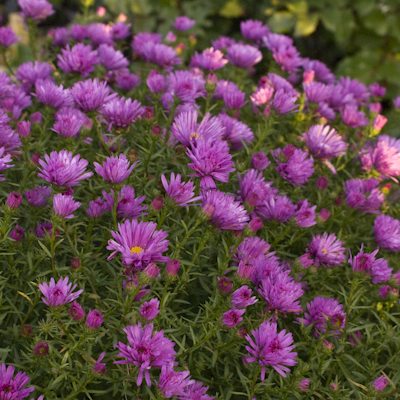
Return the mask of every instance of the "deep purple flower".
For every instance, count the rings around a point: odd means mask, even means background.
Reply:
[[[18,0],[18,3],[22,10],[22,16],[25,18],[29,18],[35,21],[40,22],[55,12],[51,3],[46,0]]]
[[[213,225],[222,230],[242,230],[249,219],[249,216],[243,205],[233,199],[235,197],[217,190],[203,191],[201,197],[203,208],[208,205],[214,206],[214,210],[210,216],[210,221]]]
[[[261,204],[262,205],[257,206],[257,214],[263,219],[267,221],[272,219],[276,220],[281,223],[284,223],[290,220],[291,217],[295,214],[296,210],[295,206],[289,198],[283,195],[278,195],[276,196],[271,196]]]
[[[245,101],[245,98],[246,94],[240,90],[238,89],[234,89],[236,90],[229,90],[224,92],[223,94],[223,98],[225,105],[228,109],[235,110],[236,110],[244,106],[249,101]]]
[[[15,165],[8,165],[8,163],[12,162],[12,159],[10,154],[3,156],[6,148],[2,147],[0,149],[0,172],[6,169],[13,167]],[[0,181],[5,181],[5,179],[1,174],[0,177]]]
[[[160,44],[162,40],[161,34],[155,33],[140,32],[134,36],[132,44],[133,51],[140,56],[143,57],[150,51],[155,44]]]
[[[125,90],[127,91],[132,90],[136,87],[141,83],[141,79],[135,75],[133,74],[128,73],[124,73],[124,74],[117,76],[115,80],[118,86],[121,90]]]
[[[303,310],[298,300],[304,293],[301,283],[295,282],[293,277],[289,276],[290,271],[279,271],[266,278],[261,281],[261,285],[258,290],[259,294],[263,297],[266,302],[267,310],[270,312],[279,312],[286,313],[291,312],[297,314]]]
[[[109,124],[109,129],[113,126],[120,127],[126,127],[130,125],[135,122],[138,117],[142,115],[144,111],[144,107],[141,107],[141,103],[136,100],[132,101],[129,97],[126,101],[124,96],[121,98],[115,98],[109,101],[102,106],[101,111],[104,116],[107,120]]]
[[[247,307],[248,306],[255,304],[258,300],[255,296],[251,297],[252,295],[252,290],[245,285],[241,287],[232,293],[232,304],[235,309],[242,309]]]
[[[327,186],[329,182],[328,178],[327,178],[324,176],[319,176],[316,182],[316,185],[317,189],[322,190],[324,190]]]
[[[143,57],[147,62],[151,62],[158,65],[164,69],[168,71],[172,70],[173,66],[178,65],[182,63],[182,61],[179,57],[177,51],[171,47],[164,44],[154,44],[150,42],[145,45],[143,49]]]
[[[36,233],[36,234],[38,238],[42,238],[46,235],[52,236],[51,235],[53,226],[52,226],[51,222],[44,221],[44,222],[40,224],[41,223],[37,222],[36,230],[32,232]],[[56,237],[57,235],[58,229],[57,231],[56,229]]]
[[[197,146],[191,145],[191,149],[187,149],[186,153],[192,162],[188,166],[197,173],[188,176],[201,177],[200,186],[201,189],[217,188],[214,179],[221,182],[229,182],[229,173],[235,171],[233,164],[232,157],[229,152],[228,143],[222,140],[218,140],[213,143],[211,141],[201,140],[196,143]]]
[[[375,82],[376,83],[371,84],[368,88],[372,96],[377,97],[382,97],[384,96],[386,92],[386,88],[382,86]]]
[[[345,182],[344,186],[346,198],[346,201],[349,207],[355,208],[359,211],[376,214],[380,213],[380,208],[385,199],[384,195],[378,187],[379,181],[373,178],[369,178],[367,179],[352,179]]]
[[[369,122],[369,119],[365,117],[365,113],[360,111],[358,111],[357,105],[351,104],[349,104],[345,106],[344,110],[341,111],[341,116],[344,123],[349,126],[353,128],[361,127],[363,126],[367,126]]]
[[[60,27],[51,30],[48,32],[48,36],[53,38],[54,39],[52,43],[54,47],[55,46],[65,47],[68,43],[71,37],[71,33],[69,29],[64,27]]]
[[[82,42],[83,40],[87,38],[88,34],[88,28],[89,27],[77,24],[71,26],[71,34],[72,38],[78,42]]]
[[[77,320],[78,321],[83,319],[85,315],[85,313],[83,309],[80,304],[74,301],[71,305],[69,311],[70,316],[75,320]]]
[[[237,91],[240,89],[239,88],[234,82],[225,80],[220,80],[215,84],[217,85],[215,90],[213,93],[212,97],[216,99],[223,99],[224,93],[228,92],[229,91]]]
[[[180,143],[186,147],[189,147],[192,143],[195,144],[199,141],[206,141],[215,142],[223,135],[224,129],[218,117],[214,117],[210,118],[210,113],[207,112],[201,122],[197,124],[198,112],[194,110],[190,111],[184,111],[179,113],[177,117],[175,117],[173,124],[171,128],[173,138],[177,139]]]
[[[105,375],[107,371],[106,367],[106,363],[101,363],[105,355],[105,352],[102,352],[98,359],[95,363],[93,367],[93,371],[95,374],[104,375]]]
[[[59,60],[58,65],[61,69],[70,74],[73,73],[78,73],[84,78],[94,71],[94,65],[100,62],[97,51],[93,51],[90,45],[85,46],[83,43],[78,43],[71,48],[67,44],[66,49],[62,49],[62,55],[58,54],[57,56]]]
[[[242,261],[247,263],[251,263],[257,259],[258,257],[263,256],[269,251],[271,245],[266,242],[262,239],[256,236],[255,237],[245,238],[243,242],[239,246],[236,253],[233,255],[233,259],[236,260],[232,265],[238,265]]]
[[[138,160],[130,166],[129,160],[127,158],[124,154],[120,154],[118,157],[116,156],[107,157],[102,166],[96,162],[93,163],[95,167],[95,172],[112,184],[118,184],[124,181],[131,173],[134,167],[138,162]]]
[[[0,46],[8,47],[17,42],[21,40],[21,38],[17,37],[15,33],[12,28],[13,27],[0,27]]]
[[[147,385],[151,387],[151,381],[149,371],[151,367],[155,367],[159,368],[175,360],[174,342],[164,336],[163,330],[159,331],[155,331],[153,337],[153,324],[147,324],[143,329],[140,322],[134,326],[129,326],[123,329],[127,336],[130,346],[120,342],[116,346],[120,352],[117,356],[126,358],[126,360],[117,361],[116,364],[133,364],[140,368],[136,385],[140,386],[142,382],[144,373]]]
[[[112,35],[114,40],[121,40],[125,39],[129,36],[131,35],[131,24],[129,23],[127,24],[123,21],[115,23],[112,26]]]
[[[391,217],[388,215],[381,214],[375,219],[374,224],[374,230],[375,240],[379,247],[392,251],[396,252],[400,250],[400,221]]]
[[[262,382],[265,378],[266,366],[270,365],[281,375],[286,377],[286,372],[291,370],[284,365],[293,366],[297,363],[296,360],[297,353],[291,351],[297,346],[291,345],[293,342],[293,338],[291,333],[286,333],[285,329],[277,333],[277,324],[274,322],[271,323],[266,321],[262,323],[259,327],[251,332],[255,340],[248,334],[246,336],[247,341],[249,342],[250,346],[246,346],[246,350],[251,354],[249,354],[243,358],[246,363],[257,362],[262,367],[261,376]]]
[[[122,52],[113,48],[113,47],[106,44],[101,44],[98,49],[101,64],[108,70],[116,70],[127,67],[129,65],[129,61],[125,58]]]
[[[242,21],[240,25],[241,32],[245,39],[250,40],[248,41],[258,42],[265,36],[270,32],[270,30],[268,26],[262,24],[262,22],[257,20],[253,20],[249,19],[250,20]]]
[[[305,200],[300,200],[296,205],[296,209],[297,207],[295,214],[296,225],[303,228],[310,227],[317,224],[316,223],[315,218],[316,218],[316,214],[315,212],[316,206],[310,206],[310,205],[307,199]]]
[[[85,322],[88,328],[89,329],[93,329],[95,330],[99,328],[103,322],[104,319],[103,316],[98,310],[94,309],[89,311]]]
[[[316,79],[327,84],[334,83],[336,79],[335,76],[329,69],[325,64],[320,61],[316,60],[311,60],[307,58],[303,58],[303,67],[305,71],[313,70]]]
[[[28,375],[24,372],[18,372],[15,377],[13,377],[15,369],[12,365],[7,367],[5,363],[0,364],[0,398],[8,400],[20,400],[25,398],[29,396],[31,392],[35,390],[34,386],[27,388],[23,389],[29,383],[30,379]]]
[[[43,302],[48,306],[55,307],[61,306],[76,300],[83,291],[83,288],[74,293],[73,292],[77,285],[72,286],[72,283],[68,283],[69,278],[67,276],[65,279],[61,277],[57,283],[55,282],[54,278],[50,278],[50,285],[45,282],[38,285],[42,293],[45,297],[42,298]]]
[[[148,208],[142,204],[145,199],[145,196],[135,198],[135,190],[131,186],[125,185],[118,194],[117,207],[117,215],[118,219],[126,218],[130,219],[139,217],[147,214],[142,212]],[[104,191],[101,191],[106,201],[104,205],[105,209],[111,212],[114,204],[114,191],[115,190],[111,189],[111,194]]]
[[[22,240],[25,230],[23,227],[21,227],[17,224],[14,229],[10,232],[10,238],[17,242],[19,242]]]
[[[10,193],[6,201],[6,203],[8,207],[15,210],[15,209],[19,208],[20,205],[22,200],[22,195],[19,193],[14,191]]]
[[[53,209],[55,214],[59,216],[63,217],[63,219],[69,219],[75,217],[72,213],[80,207],[81,203],[79,202],[75,202],[72,195],[55,194],[53,198]]]
[[[76,109],[70,108],[62,108],[54,115],[55,121],[52,130],[57,133],[64,137],[76,137],[87,120],[87,117],[80,111]]]
[[[236,309],[232,309],[222,314],[222,324],[229,328],[232,328],[236,326],[242,321],[243,321],[243,317],[240,317],[245,313],[245,309],[240,310]]]
[[[117,96],[117,93],[109,94],[110,90],[111,89],[107,86],[107,82],[101,82],[101,84],[97,78],[93,80],[89,79],[84,81],[80,81],[76,82],[70,91],[70,94],[75,104],[79,108],[84,112],[89,112],[96,111],[106,103],[112,99]]]
[[[361,343],[362,337],[362,335],[360,331],[354,331],[349,334],[349,342],[355,346],[358,346],[358,342],[355,338],[356,336]]]
[[[56,109],[59,109],[63,107],[71,107],[72,103],[69,93],[70,93],[68,89],[64,90],[63,85],[58,86],[50,80],[46,80],[38,79],[35,84],[36,95],[38,102],[52,107]]]
[[[113,252],[108,258],[108,260],[112,259],[118,252],[122,253],[123,264],[129,266],[134,265],[139,271],[144,269],[150,262],[165,262],[170,261],[168,257],[162,255],[163,252],[167,251],[169,241],[165,238],[169,235],[161,230],[156,230],[157,224],[153,222],[146,222],[134,220],[131,221],[127,220],[123,223],[118,225],[119,232],[110,231],[115,240],[110,239],[107,248],[109,250],[113,250]]]
[[[267,168],[270,164],[270,162],[268,158],[263,151],[259,153],[256,153],[252,155],[252,167],[257,170],[262,171]]]
[[[47,200],[50,196],[51,192],[51,189],[44,186],[39,186],[41,187],[36,187],[33,189],[26,191],[25,192],[25,197],[29,205],[35,207],[41,207],[47,204]]]
[[[38,168],[40,172],[38,176],[43,178],[47,181],[58,186],[65,187],[71,187],[79,185],[79,181],[91,177],[94,172],[84,172],[88,164],[88,161],[84,159],[80,159],[80,155],[72,156],[72,152],[68,152],[67,150],[62,150],[58,153],[55,151],[50,153],[50,158],[46,153],[45,157],[45,161],[39,160],[42,169]]]
[[[340,333],[337,328],[343,329],[346,321],[346,314],[343,310],[343,306],[336,300],[332,298],[316,297],[307,305],[308,313],[304,313],[304,318],[299,318],[298,322],[308,326],[314,323],[314,333],[316,337],[318,337],[326,332],[329,327],[333,336],[338,336]]]
[[[383,375],[382,375],[374,381],[373,385],[375,388],[377,392],[379,392],[381,391],[387,386],[388,382],[387,378]]]
[[[48,354],[49,352],[49,345],[47,342],[43,342],[37,344],[34,349],[34,354],[37,356],[44,356]]]
[[[181,17],[177,17],[175,21],[172,25],[176,30],[181,31],[186,31],[192,27],[193,27],[196,22],[195,20],[192,20],[185,16],[179,16]]]
[[[28,338],[32,336],[33,332],[32,326],[28,325],[24,325],[22,326],[21,327],[21,335],[26,338]]]
[[[324,101],[328,99],[330,95],[331,89],[331,87],[324,84],[320,82],[314,82],[316,81],[305,84],[303,82],[303,86],[307,101],[312,102],[319,103]]]
[[[261,61],[262,55],[260,51],[255,47],[250,45],[238,44],[234,44],[227,48],[227,53],[226,57],[231,64],[237,67],[246,68],[251,67]]]
[[[169,184],[164,174],[161,175],[161,179],[162,183],[167,195],[173,200],[174,200],[176,204],[180,206],[184,206],[188,207],[188,203],[195,201],[199,201],[200,197],[194,197],[195,195],[194,191],[195,187],[192,181],[185,182],[181,182],[181,175],[179,174],[175,175],[172,171]]]
[[[145,320],[149,321],[153,320],[159,313],[160,312],[159,308],[160,302],[157,298],[153,298],[148,302],[146,302],[141,306],[140,310],[140,314]]]
[[[174,371],[174,362],[167,363],[169,364],[164,364],[161,368],[161,372],[159,382],[156,381],[156,385],[158,389],[162,394],[164,398],[169,398],[184,395],[183,389],[187,386],[196,382],[190,379],[190,371],[186,371],[178,372]]]
[[[224,67],[228,62],[228,60],[224,59],[224,54],[219,50],[218,50],[211,47],[206,49],[200,54],[196,52],[195,53],[191,60],[190,65],[191,68],[196,68],[200,67],[209,71],[213,71]]]

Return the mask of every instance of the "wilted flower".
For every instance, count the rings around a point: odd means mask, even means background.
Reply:
[[[22,200],[22,195],[19,193],[15,192],[11,192],[8,197],[6,201],[7,206],[10,208],[15,210],[15,209],[19,208],[20,205]]]
[[[14,229],[10,232],[10,238],[17,242],[19,242],[22,240],[25,230],[23,227],[21,227],[17,224]]]

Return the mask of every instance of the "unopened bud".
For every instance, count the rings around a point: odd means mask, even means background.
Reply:
[[[374,120],[373,124],[373,128],[376,132],[380,132],[386,123],[388,119],[384,116],[380,114],[378,114]]]
[[[154,108],[152,107],[145,107],[145,111],[143,115],[143,118],[147,120],[150,120],[154,118]]]
[[[382,111],[382,107],[381,103],[377,102],[373,103],[370,103],[369,106],[369,111],[373,114],[378,114]]]
[[[257,170],[261,171],[268,167],[270,164],[270,162],[266,155],[265,156],[264,152],[260,152],[252,155],[252,164],[253,168],[257,169]]]
[[[48,354],[49,352],[49,344],[46,342],[42,342],[44,343],[39,343],[35,346],[34,350],[34,354],[37,356],[44,356]]]
[[[158,196],[154,198],[151,204],[151,208],[152,208],[156,211],[160,211],[162,208],[164,203],[164,199],[162,197]]]
[[[260,229],[263,227],[263,221],[258,217],[254,217],[250,222],[248,225],[249,230],[253,233],[255,233]]]
[[[28,325],[25,325],[21,327],[21,334],[22,336],[27,338],[31,336],[32,336],[33,332],[32,326]]]
[[[27,137],[30,135],[31,131],[31,122],[27,121],[19,121],[17,125],[17,131],[21,137]]]
[[[15,210],[16,209],[20,206],[22,199],[22,195],[19,193],[15,192],[11,192],[8,197],[6,202],[8,207]]]
[[[338,195],[336,199],[334,200],[334,204],[339,207],[340,206],[342,205],[343,199],[343,195]]]
[[[33,154],[32,155],[30,161],[34,166],[35,164],[35,166],[39,164],[39,159],[40,161],[41,155],[39,153],[35,153]]]
[[[76,258],[71,259],[71,268],[74,270],[76,270],[80,268],[81,264],[79,258],[75,257]]]
[[[325,176],[321,176],[317,178],[316,185],[317,189],[322,190],[324,190],[327,186],[329,182],[328,178],[325,177]]]
[[[214,213],[215,209],[215,208],[212,204],[208,203],[206,205],[202,207],[202,211],[205,215],[209,217]]]
[[[166,268],[166,272],[168,276],[176,276],[180,267],[180,263],[179,260],[171,260],[167,262]]]
[[[282,151],[283,156],[287,158],[289,158],[294,154],[295,148],[292,144],[285,146],[285,147]]]
[[[32,114],[31,114],[30,118],[32,123],[41,123],[42,121],[42,114],[40,112],[36,112]]]
[[[158,275],[160,270],[158,266],[157,267],[154,263],[150,263],[145,269],[143,272],[144,276],[150,280],[152,280]]]
[[[242,338],[246,338],[245,337],[248,333],[248,328],[243,326],[244,327],[240,327],[237,332],[238,337]]]
[[[307,84],[313,82],[315,77],[315,71],[313,70],[308,70],[303,73],[303,83]]]
[[[250,195],[246,200],[247,205],[250,207],[254,208],[257,204],[259,200],[259,196],[255,193],[254,192],[250,194]]]
[[[159,136],[162,132],[162,128],[161,126],[157,124],[158,125],[154,125],[151,129],[153,134],[157,136]]]
[[[318,219],[322,222],[324,222],[329,218],[331,214],[327,209],[323,208],[323,210],[322,208],[318,215]]]
[[[138,160],[138,156],[137,152],[134,149],[130,149],[129,153],[128,154],[129,161],[134,162]]]
[[[227,277],[223,277],[221,278],[217,277],[217,278],[219,282],[219,288],[223,293],[228,294],[229,294],[232,288],[232,283]]]

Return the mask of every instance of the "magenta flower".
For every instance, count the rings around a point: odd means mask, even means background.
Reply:
[[[1,147],[0,150],[0,172],[5,170],[14,166],[15,165],[9,165],[8,163],[12,162],[12,159],[10,154],[8,154],[4,155],[5,151],[5,147]],[[0,177],[0,181],[5,181],[5,179],[1,174]]]
[[[356,104],[347,104],[341,112],[341,116],[344,123],[349,126],[353,128],[361,127],[363,126],[367,126],[369,122],[369,119],[365,117],[365,113],[361,111],[358,111],[358,108]]]
[[[185,16],[179,16],[181,17],[177,17],[175,21],[172,25],[176,30],[181,31],[185,31],[189,29],[195,25],[196,21],[194,20],[192,20]]]
[[[243,309],[247,307],[248,306],[255,304],[258,300],[255,296],[251,297],[252,295],[252,290],[245,285],[241,287],[232,293],[232,304],[235,309]]]
[[[264,152],[260,152],[252,155],[252,167],[257,170],[262,171],[267,168],[270,164],[270,162],[268,158]]]
[[[13,377],[15,369],[12,365],[7,367],[5,363],[0,364],[0,398],[5,399],[16,400],[20,400],[25,398],[29,396],[31,392],[35,390],[34,386],[24,389],[25,386],[29,384],[30,379],[28,375],[24,372],[18,372],[15,377]]]
[[[158,94],[162,92],[164,90],[165,82],[165,77],[162,75],[156,70],[151,70],[148,76],[146,81],[147,85],[152,93]]]
[[[105,352],[102,352],[98,359],[95,363],[93,367],[93,371],[95,374],[104,375],[105,375],[107,371],[106,367],[106,363],[101,363],[105,355]]]
[[[292,216],[296,214],[296,207],[289,198],[283,195],[278,195],[274,196],[271,196],[261,204],[262,205],[257,206],[257,213],[260,217],[266,221],[273,219],[281,223],[288,222]]]
[[[209,71],[213,71],[224,67],[228,62],[228,60],[224,59],[224,54],[220,50],[216,50],[212,47],[206,49],[200,54],[196,52],[195,53],[191,60],[190,65],[191,68],[196,68],[200,67]]]
[[[115,80],[117,84],[120,89],[128,91],[133,89],[138,86],[141,82],[141,79],[137,76],[133,74],[127,73],[122,74],[124,75],[120,75],[115,78]]]
[[[4,153],[9,154],[21,154],[21,152],[17,150],[22,144],[19,136],[11,127],[11,126],[7,124],[10,120],[7,114],[0,108],[0,154],[3,155]],[[4,157],[3,160],[8,160],[8,157]],[[1,148],[5,148],[2,152]],[[2,161],[5,163],[10,161]]]
[[[207,386],[203,386],[203,382],[197,382],[193,381],[195,382],[185,387],[183,390],[184,393],[180,396],[180,399],[185,400],[211,400],[215,399],[215,396],[208,396],[206,393],[209,387]]]
[[[100,62],[97,51],[93,51],[90,45],[85,46],[83,43],[78,43],[71,48],[67,44],[66,49],[62,49],[62,55],[58,54],[58,66],[63,70],[69,74],[76,73],[80,74],[84,78],[94,71],[94,65]]]
[[[129,65],[129,61],[125,58],[122,52],[118,50],[115,50],[112,46],[105,44],[101,44],[98,49],[101,64],[109,71],[121,69],[126,67]]]
[[[375,219],[374,224],[374,230],[375,240],[379,247],[392,251],[396,252],[400,250],[400,221],[391,217],[388,215],[381,214]]]
[[[75,217],[72,213],[80,207],[81,203],[79,202],[75,202],[72,195],[55,194],[53,198],[53,209],[55,214],[59,216],[63,217],[63,219],[69,219]]]
[[[146,222],[134,220],[131,221],[127,220],[123,223],[118,225],[119,232],[110,231],[115,240],[110,239],[107,248],[109,250],[114,250],[107,260],[112,259],[118,252],[122,254],[123,264],[127,266],[134,265],[137,270],[141,271],[151,262],[165,262],[170,261],[168,257],[162,255],[163,252],[167,251],[169,241],[165,239],[169,234],[161,230],[156,230],[157,224],[153,222]]]
[[[63,85],[58,86],[50,80],[38,79],[35,84],[35,89],[38,102],[52,107],[56,109],[59,109],[63,107],[70,107],[72,104],[68,89],[64,90]]]
[[[173,200],[174,200],[176,204],[180,206],[184,206],[188,207],[188,203],[200,200],[199,196],[195,197],[195,187],[192,181],[185,182],[181,182],[181,175],[179,174],[175,175],[172,171],[169,184],[164,174],[161,175],[161,179],[162,183],[167,195]]]
[[[304,379],[300,381],[298,386],[301,391],[307,391],[307,390],[309,386],[310,381],[307,377],[307,379]]]
[[[225,130],[222,133],[222,138],[227,140],[230,144],[231,150],[236,151],[241,149],[244,147],[243,143],[248,144],[254,140],[254,134],[248,126],[242,122],[236,119],[232,118],[226,114],[221,114],[217,117]]]
[[[98,218],[102,215],[106,208],[106,204],[105,203],[101,198],[102,197],[98,197],[95,201],[90,201],[89,206],[89,207],[86,211],[90,218]]]
[[[22,84],[23,88],[28,91],[33,87],[38,79],[46,80],[50,75],[53,71],[52,65],[46,62],[41,62],[35,61],[34,63],[30,62],[25,63],[20,65],[17,70],[16,77]]]
[[[291,370],[284,365],[293,366],[297,363],[296,360],[297,353],[291,351],[297,346],[291,345],[293,342],[293,338],[291,333],[286,333],[286,329],[277,333],[277,324],[274,322],[271,323],[266,321],[262,323],[259,327],[251,332],[255,340],[248,334],[245,336],[250,345],[245,347],[249,354],[243,358],[246,363],[257,362],[262,367],[261,376],[262,382],[265,378],[266,366],[270,365],[281,375],[286,377],[286,372]]]
[[[387,386],[388,382],[387,378],[383,375],[381,376],[375,380],[373,384],[377,392],[379,392],[381,391]]]
[[[231,90],[225,91],[223,94],[223,98],[225,105],[228,109],[235,110],[236,110],[244,106],[249,101],[245,101],[245,98],[246,94],[240,90],[238,89],[233,89]]]
[[[308,313],[304,313],[304,318],[299,318],[298,322],[308,326],[314,323],[314,333],[316,337],[320,337],[320,335],[325,333],[329,328],[333,336],[338,336],[340,333],[337,328],[343,329],[346,321],[346,314],[343,310],[343,306],[336,300],[332,298],[327,299],[324,297],[315,297],[311,302],[307,304]]]
[[[232,258],[236,261],[231,265],[238,265],[242,261],[247,262],[245,263],[250,263],[256,259],[260,256],[264,256],[269,250],[271,246],[264,240],[256,236],[255,237],[245,238],[242,242],[237,249],[237,253],[235,253]]]
[[[257,48],[250,45],[238,44],[233,44],[227,48],[227,55],[226,57],[231,64],[237,67],[246,68],[251,67],[261,61],[262,57],[261,52]]]
[[[25,18],[29,18],[35,21],[40,22],[42,21],[55,12],[51,3],[46,0],[18,0],[18,3],[22,10],[22,16]]]
[[[133,364],[140,368],[136,385],[140,386],[142,382],[144,373],[147,385],[151,387],[151,380],[149,372],[151,367],[162,368],[162,366],[174,361],[175,357],[174,344],[171,340],[165,337],[163,331],[155,331],[153,336],[153,324],[147,324],[143,329],[140,322],[134,326],[129,326],[123,329],[126,334],[130,346],[120,342],[116,346],[120,352],[117,356],[126,358],[125,360],[117,361],[114,364]]]
[[[48,354],[49,352],[49,345],[47,342],[43,342],[37,344],[34,349],[34,354],[37,356],[44,356]]]
[[[67,276],[65,279],[61,277],[56,284],[54,278],[50,278],[50,284],[44,283],[38,285],[42,293],[46,297],[42,298],[42,299],[45,304],[50,307],[56,307],[61,306],[76,300],[83,291],[83,288],[74,293],[73,292],[77,285],[72,286],[72,283],[68,283],[69,278]]]
[[[17,224],[14,229],[10,232],[10,238],[16,241],[16,242],[20,242],[22,240],[25,230],[23,227],[21,227]]]
[[[71,305],[69,311],[70,316],[75,320],[79,321],[80,320],[84,318],[85,314],[84,310],[83,309],[80,304],[74,301]]]
[[[216,185],[214,179],[218,181],[225,182],[229,182],[229,173],[235,171],[233,164],[232,157],[229,153],[228,144],[224,141],[218,140],[213,143],[209,141],[204,140],[198,141],[196,147],[192,144],[191,149],[187,149],[186,153],[193,163],[188,164],[188,166],[197,173],[188,176],[201,177],[200,188],[205,189],[215,189]]]
[[[144,113],[144,109],[141,105],[141,103],[136,100],[132,101],[129,97],[126,101],[124,97],[121,98],[115,98],[109,101],[102,106],[101,111],[104,116],[107,120],[109,124],[109,129],[113,126],[120,127],[126,127],[132,124],[140,116]]]
[[[21,38],[18,38],[11,27],[0,27],[0,46],[8,47],[17,42],[21,40]]]
[[[15,210],[15,209],[19,208],[20,205],[22,200],[22,196],[20,193],[16,192],[11,192],[8,197],[6,201],[7,206],[10,208]]]
[[[213,211],[210,216],[210,221],[213,225],[222,230],[242,230],[249,219],[249,216],[243,205],[239,202],[235,201],[233,196],[229,195],[217,190],[210,190],[202,193],[201,198],[203,210],[207,207],[210,207]]]
[[[141,306],[140,310],[140,314],[145,320],[149,321],[153,320],[159,313],[160,312],[159,308],[160,302],[158,299],[154,298],[147,302],[146,302]]]
[[[131,30],[130,30],[132,25],[130,23],[126,24],[124,24],[126,23],[122,21],[120,22],[114,23],[112,27],[112,31],[113,39],[116,40],[122,40],[126,38],[131,35]]]
[[[76,109],[70,108],[64,108],[56,112],[54,116],[56,122],[54,124],[52,130],[57,133],[64,137],[76,137],[87,120],[87,117],[80,111]]]
[[[250,20],[242,21],[240,24],[240,29],[242,34],[244,38],[250,41],[257,42],[258,42],[271,31],[268,26],[264,25],[261,21],[248,19]]]
[[[104,319],[103,316],[98,310],[94,309],[89,311],[85,322],[88,328],[88,329],[92,329],[95,330],[99,328],[103,322]]]
[[[243,321],[243,317],[240,317],[245,313],[245,309],[240,310],[236,309],[232,309],[222,314],[222,324],[228,328],[232,328],[236,326],[242,321]]]
[[[168,77],[169,81],[169,85],[175,95],[183,102],[193,103],[196,98],[206,95],[205,86],[205,81],[203,77],[199,75],[196,75],[189,71],[179,70],[173,73],[171,72]]]
[[[159,381],[156,385],[161,392],[165,398],[169,398],[178,396],[182,396],[184,394],[183,389],[187,386],[196,382],[190,379],[190,371],[186,371],[178,372],[174,371],[174,362],[170,362],[172,363],[164,364],[161,368],[161,372],[160,376]]]
[[[316,220],[315,222],[316,214],[315,212],[316,206],[310,206],[310,205],[307,199],[305,200],[299,200],[299,201],[296,205],[296,210],[295,215],[296,225],[304,228],[309,227],[316,225]]]
[[[349,207],[355,208],[359,211],[369,213],[376,214],[380,213],[380,208],[385,199],[384,195],[379,188],[379,180],[372,178],[367,179],[352,179],[345,182],[344,187],[344,192],[346,197],[346,201]]]
[[[40,172],[37,176],[44,178],[46,181],[61,187],[71,187],[79,185],[79,181],[91,177],[94,172],[84,172],[88,164],[88,161],[84,159],[80,159],[80,155],[72,156],[72,152],[68,152],[67,150],[62,150],[58,153],[54,151],[50,153],[50,158],[46,153],[44,161],[40,159],[39,162],[42,169],[38,168]]]
[[[112,184],[118,184],[124,181],[131,173],[134,167],[138,162],[138,160],[130,166],[129,160],[127,158],[123,153],[118,156],[107,157],[106,161],[104,161],[102,166],[96,162],[93,163],[95,167],[95,172]]]
[[[113,45],[114,43],[112,39],[112,27],[109,25],[101,23],[92,23],[86,27],[87,35],[93,46],[97,47],[103,44]]]

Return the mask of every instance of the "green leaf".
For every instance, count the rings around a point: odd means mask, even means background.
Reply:
[[[243,15],[245,11],[241,5],[240,4],[238,0],[229,0],[220,11],[219,13],[222,17],[229,18],[235,18],[239,17]]]

